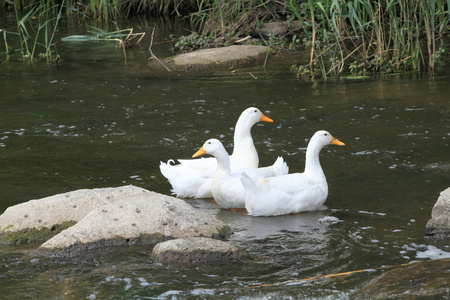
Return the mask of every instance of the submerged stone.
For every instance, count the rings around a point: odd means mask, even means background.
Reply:
[[[162,60],[162,63],[170,70],[175,72],[184,71],[191,71],[209,69],[217,69],[223,67],[236,67],[239,65],[252,63],[264,59],[271,49],[265,46],[255,45],[234,45],[232,46],[199,50],[188,53],[178,55],[168,58]],[[150,67],[159,69],[163,68],[159,61],[153,60],[150,63]]]
[[[439,197],[432,210],[432,217],[427,223],[425,232],[425,236],[429,238],[442,239],[450,239],[450,188],[448,188],[441,192]]]
[[[179,239],[171,240],[159,243],[153,248],[153,255],[156,261],[167,263],[188,263],[235,262],[240,260],[244,253],[236,247],[225,242],[208,238],[187,238],[185,239]]]
[[[72,226],[87,215],[92,210],[109,203],[113,203],[119,200],[147,191],[141,188],[130,185],[116,188],[83,189],[55,195],[39,199],[33,200],[10,207],[0,216],[0,244],[40,243],[44,242],[62,231]]]
[[[396,268],[385,273],[376,278],[358,292],[353,299],[420,299],[447,299],[450,292],[450,258],[437,260],[417,263],[412,263],[408,265]]]
[[[185,201],[153,192],[146,192],[123,200],[94,209],[75,225],[63,231],[46,242],[38,249],[37,254],[64,256],[72,255],[74,251],[95,249],[110,246],[133,245],[148,245],[153,246],[162,241],[179,238],[194,237],[226,238],[230,235],[231,231],[228,225],[203,212],[196,209],[189,205]]]

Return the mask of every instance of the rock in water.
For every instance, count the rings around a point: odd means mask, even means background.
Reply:
[[[162,241],[179,238],[196,237],[225,238],[230,235],[231,231],[228,225],[201,211],[194,208],[182,200],[152,192],[146,192],[135,196],[103,206],[93,210],[75,225],[63,231],[46,242],[37,250],[43,254],[63,256],[70,255],[73,251],[94,249],[109,246],[132,245],[148,245],[153,246]]]
[[[425,237],[431,238],[442,239],[446,238],[450,240],[450,188],[445,189],[440,195],[432,210],[432,217],[427,223],[425,233]]]
[[[131,185],[114,188],[83,189],[55,195],[39,199],[33,200],[10,207],[0,216],[0,244],[18,244],[35,242],[41,243],[56,235],[63,230],[72,226],[82,219],[91,211],[106,204],[110,204],[125,198],[150,191]]]
[[[243,252],[226,242],[212,239],[199,237],[200,238],[191,238],[171,240],[159,243],[153,248],[153,255],[156,260],[160,262],[171,263],[203,263],[232,262],[239,261],[242,257]]]
[[[377,277],[350,298],[356,300],[379,299],[448,299],[449,294],[450,276],[449,268],[450,266],[450,259],[441,259],[437,260],[408,264],[388,271]]]
[[[161,60],[162,62],[169,70],[177,72],[184,71],[193,71],[214,69],[227,68],[232,66],[236,67],[263,60],[270,51],[269,47],[257,45],[231,45],[233,46],[205,49],[199,50],[188,53],[181,54]],[[149,67],[156,70],[163,69],[161,62],[154,60],[149,62]]]

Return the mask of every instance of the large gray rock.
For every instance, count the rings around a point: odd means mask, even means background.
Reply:
[[[200,263],[223,262],[233,262],[238,261],[243,257],[243,252],[236,247],[225,242],[208,238],[188,238],[184,239],[179,239],[171,240],[159,243],[153,248],[153,255],[155,259],[160,262],[171,263]]]
[[[450,188],[445,189],[440,195],[432,210],[432,217],[427,223],[425,232],[425,236],[431,238],[435,238],[439,239],[446,238],[450,238]]]
[[[54,236],[63,230],[72,226],[82,219],[91,211],[106,204],[110,204],[125,198],[148,191],[141,188],[130,185],[116,188],[82,189],[35,200],[33,200],[10,207],[0,216],[0,243],[5,244],[17,244],[35,242],[43,242]]]
[[[209,215],[190,206],[185,201],[153,192],[143,192],[141,194],[106,205],[93,210],[75,225],[63,231],[46,242],[38,249],[38,253],[49,255],[71,255],[73,251],[94,249],[115,245],[148,245],[153,246],[162,241],[170,239],[192,237],[199,237],[226,238],[231,232],[229,226]]]
[[[216,69],[222,67],[228,67],[234,65],[245,64],[259,60],[262,60],[268,52],[270,48],[258,45],[234,45],[232,46],[199,50],[188,53],[178,55],[162,60],[163,63],[169,70],[177,72],[182,71],[209,69]],[[160,69],[162,68],[161,63],[153,59],[150,63],[150,67]]]

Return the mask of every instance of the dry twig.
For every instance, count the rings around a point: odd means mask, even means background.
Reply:
[[[155,56],[151,49],[153,44],[154,33],[156,28],[154,27],[152,32],[150,45],[149,47],[149,51],[151,55],[151,59],[154,59],[160,63],[168,72],[172,72],[162,61]]]

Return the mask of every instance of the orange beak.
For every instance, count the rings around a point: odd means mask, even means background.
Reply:
[[[206,152],[203,147],[203,146],[192,156],[193,158],[206,154]]]
[[[271,122],[273,122],[273,120],[269,118],[263,114],[262,113],[262,118],[261,116],[260,121]]]
[[[342,142],[332,136],[332,141],[329,143],[332,145],[344,146],[346,144]]]

